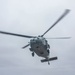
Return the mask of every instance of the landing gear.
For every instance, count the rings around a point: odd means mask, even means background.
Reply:
[[[51,53],[49,52],[51,51],[47,50],[48,53]]]
[[[32,51],[32,55],[34,58],[34,53],[32,48],[30,48],[31,53]]]
[[[48,60],[48,65],[50,65],[50,62]]]
[[[34,56],[34,51],[32,54],[33,58]]]
[[[49,58],[47,58],[48,62],[48,65],[50,65]]]

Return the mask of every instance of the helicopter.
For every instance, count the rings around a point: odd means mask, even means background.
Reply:
[[[51,63],[49,61],[57,60],[58,59],[55,55],[55,57],[49,57],[50,53],[50,44],[49,46],[47,39],[43,36],[46,34],[54,27],[57,23],[67,15],[70,11],[69,9],[65,9],[64,13],[60,16],[54,24],[50,26],[50,28],[45,31],[42,35],[37,36],[33,36],[18,34],[13,33],[2,31],[0,31],[1,34],[5,34],[10,35],[21,37],[28,38],[30,38],[30,42],[26,45],[22,47],[24,49],[29,46],[31,47],[29,49],[32,53],[33,58],[35,54],[39,56],[40,57],[41,57],[45,58],[40,61],[43,62],[48,62],[49,65]],[[70,39],[70,37],[56,37],[54,38],[48,38],[51,39]]]

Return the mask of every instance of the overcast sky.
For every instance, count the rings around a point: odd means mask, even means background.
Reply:
[[[0,34],[0,75],[75,75],[75,0],[0,0],[0,30],[9,32],[22,34],[29,35],[34,35],[34,36],[43,34],[59,17],[65,10],[65,9],[69,9],[72,11],[63,19],[50,31],[44,36],[48,38],[51,37],[54,37],[69,36],[73,38],[66,40],[50,40],[48,39],[48,41],[51,46],[51,52],[50,56],[57,56],[58,58],[58,60],[50,62],[50,65],[49,65],[46,63],[42,63],[39,61],[43,58],[41,58],[36,55],[33,57],[31,56],[31,52],[29,51],[29,47],[23,50],[22,47],[28,43],[30,39],[13,36],[6,35]]]

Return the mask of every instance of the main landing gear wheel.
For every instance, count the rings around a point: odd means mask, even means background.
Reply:
[[[34,56],[34,51],[32,54],[33,58]]]
[[[51,51],[47,50],[48,53],[51,53],[49,52]]]

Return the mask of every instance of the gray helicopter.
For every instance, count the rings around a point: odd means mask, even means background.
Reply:
[[[31,38],[30,42],[25,46],[21,48],[23,48],[23,49],[29,46],[31,47],[29,48],[32,53],[33,58],[35,54],[36,54],[41,57],[44,57],[46,59],[42,59],[41,62],[48,62],[48,64],[50,64],[49,61],[56,60],[57,60],[57,57],[53,57],[49,58],[50,52],[50,45],[49,45],[47,40],[46,39],[45,37],[44,39],[44,35],[50,30],[62,19],[68,14],[70,10],[68,9],[65,10],[65,11],[58,19],[50,28],[41,35],[39,36],[31,36],[18,34],[8,32],[2,31],[0,31],[1,34],[4,34],[16,36],[20,37]],[[54,38],[48,38],[51,39],[70,39],[70,37],[56,37]]]

